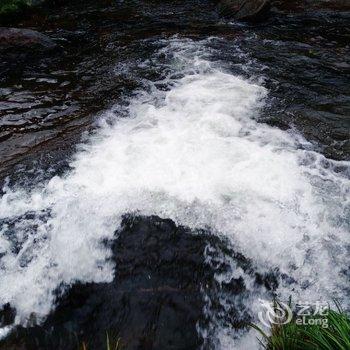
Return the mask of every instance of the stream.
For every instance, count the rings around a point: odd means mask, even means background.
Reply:
[[[19,27],[35,29],[47,35],[60,45],[60,49],[43,57],[25,56],[9,60],[0,55],[0,184],[0,349],[78,349],[84,342],[88,349],[106,349],[106,332],[112,340],[120,339],[125,349],[259,349],[258,333],[246,326],[249,322],[257,323],[261,300],[279,299],[309,302],[338,300],[345,309],[349,309],[350,218],[350,12],[332,8],[274,7],[270,17],[262,23],[246,24],[220,18],[213,1],[153,1],[147,0],[93,1],[87,0],[45,8],[35,16],[21,21]]]

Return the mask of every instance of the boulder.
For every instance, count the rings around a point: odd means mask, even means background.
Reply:
[[[38,65],[44,60],[51,60],[60,55],[64,54],[62,47],[58,45],[49,37],[39,32],[28,29],[24,29],[0,27],[0,82],[3,82],[11,76],[18,78],[26,67],[33,67]]]
[[[250,21],[257,21],[261,20],[266,17],[269,10],[271,1],[269,0],[219,0],[219,8],[221,15],[239,20]]]
[[[0,27],[0,51],[23,51],[40,52],[45,51],[52,50],[58,47],[56,43],[51,39],[47,36],[39,32],[33,30],[27,29],[12,28]]]

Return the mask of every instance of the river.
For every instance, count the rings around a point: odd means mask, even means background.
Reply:
[[[2,195],[0,201],[0,304],[4,305],[2,319],[3,349],[75,349],[83,340],[96,349],[104,348],[106,332],[115,333],[128,349],[257,349],[256,332],[247,329],[246,322],[256,322],[261,300],[278,296],[281,300],[324,301],[339,300],[345,309],[349,307],[350,173],[350,83],[349,12],[335,12],[330,9],[314,10],[275,8],[269,19],[259,24],[244,24],[221,19],[210,1],[138,1],[75,2],[46,10],[49,14],[20,23],[46,33],[62,46],[63,53],[18,64],[18,68],[5,71],[0,91],[3,99],[0,118]]]

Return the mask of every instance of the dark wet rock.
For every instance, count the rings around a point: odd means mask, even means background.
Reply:
[[[215,328],[220,322],[228,323],[237,329],[242,329],[250,319],[245,313],[243,302],[249,293],[241,276],[220,282],[215,278],[216,274],[230,274],[234,268],[241,269],[255,279],[256,285],[269,290],[276,282],[277,274],[257,275],[248,260],[238,253],[233,252],[224,241],[203,231],[194,232],[187,228],[175,225],[173,221],[156,217],[138,217],[126,216],[123,221],[121,230],[116,233],[118,238],[112,245],[113,256],[116,266],[115,279],[110,283],[75,284],[63,297],[59,297],[57,308],[41,326],[34,326],[35,320],[34,314],[31,321],[33,326],[25,328],[19,327],[6,339],[0,342],[0,349],[47,350],[76,350],[83,342],[88,345],[88,349],[105,349],[107,331],[112,340],[121,339],[124,349],[144,349],[163,350],[213,348]],[[207,339],[202,339],[198,328],[203,328],[214,334]],[[14,316],[12,309],[8,306],[7,314]],[[210,298],[211,302],[207,303],[205,298]],[[231,258],[236,262],[233,266]],[[210,318],[204,310],[211,314]]]
[[[225,256],[230,255],[240,269],[254,277],[254,272],[249,261],[242,256],[229,250],[226,243],[216,237],[201,231],[195,232],[181,226],[176,226],[173,221],[156,217],[134,217],[128,216],[123,221],[121,230],[117,233],[118,239],[112,244],[113,258],[116,264],[116,271],[114,281],[110,283],[75,284],[64,296],[59,298],[56,309],[41,326],[19,327],[6,339],[0,343],[0,349],[47,350],[76,350],[83,342],[87,344],[89,349],[105,349],[107,331],[111,339],[121,339],[124,349],[149,349],[158,350],[185,349],[214,348],[206,343],[215,337],[204,340],[198,331],[198,327],[210,328],[210,332],[215,332],[215,326],[203,311],[206,307],[214,315],[217,322],[222,318],[236,328],[243,328],[250,317],[244,314],[242,303],[248,292],[241,277],[219,282],[215,279],[215,273],[225,274],[235,268]],[[255,276],[257,285],[265,285],[274,279],[270,276]],[[209,307],[204,299],[209,297],[211,301]],[[236,312],[239,305],[242,312]]]
[[[89,345],[88,349],[101,349],[105,347],[107,331],[112,339],[121,337],[125,349],[194,349],[200,347],[201,341],[196,329],[196,325],[201,316],[204,303],[201,287],[213,279],[213,271],[205,265],[204,251],[207,244],[207,237],[191,233],[187,228],[177,227],[171,220],[163,220],[154,217],[146,218],[126,218],[113,249],[117,272],[112,283],[89,284],[85,285],[77,284],[61,300],[57,309],[41,327],[20,328],[5,342],[0,345],[0,349],[7,349],[19,344],[25,349],[31,350],[50,349],[77,349],[77,345],[84,340]]]
[[[0,27],[0,51],[15,51],[30,50],[31,52],[36,51],[44,51],[56,49],[58,47],[56,43],[51,39],[47,36],[39,32],[32,30],[28,29],[12,28]]]
[[[26,29],[0,27],[0,83],[9,78],[9,76],[21,73],[25,67],[34,67],[41,60],[48,58],[52,59],[57,53],[61,53],[60,46],[56,44],[53,40],[46,35],[34,30]]]
[[[0,327],[4,327],[13,324],[15,317],[16,313],[14,309],[8,304],[5,304],[1,310],[0,308]]]
[[[270,8],[270,0],[220,0],[219,5],[220,13],[225,16],[234,18],[238,20],[251,21],[257,21],[261,20],[266,17],[267,13]]]

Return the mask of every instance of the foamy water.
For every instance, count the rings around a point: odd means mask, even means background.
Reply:
[[[331,161],[312,150],[311,145],[295,132],[283,131],[258,122],[260,110],[268,98],[268,91],[262,86],[220,69],[205,58],[203,44],[186,40],[174,39],[161,51],[169,57],[169,76],[161,83],[169,86],[166,91],[157,88],[157,84],[150,83],[149,88],[130,100],[127,118],[119,118],[117,105],[101,119],[99,131],[80,147],[71,166],[72,170],[62,177],[54,177],[46,184],[30,192],[24,190],[7,188],[0,202],[0,281],[0,304],[9,303],[17,310],[17,323],[25,324],[32,313],[43,319],[54,307],[54,290],[77,281],[88,282],[112,281],[115,266],[108,262],[111,252],[102,242],[113,237],[120,224],[122,215],[128,213],[159,216],[193,228],[210,228],[212,233],[228,237],[239,251],[253,262],[256,269],[262,271],[278,268],[280,273],[288,276],[293,285],[282,283],[277,291],[282,298],[290,295],[305,300],[344,298],[347,280],[343,270],[349,263],[349,163]],[[221,348],[232,348],[225,330],[220,330]],[[248,288],[255,288],[243,271],[234,271],[243,277]],[[181,78],[171,78],[175,72],[181,74]],[[251,301],[247,307],[253,310],[255,303]]]

